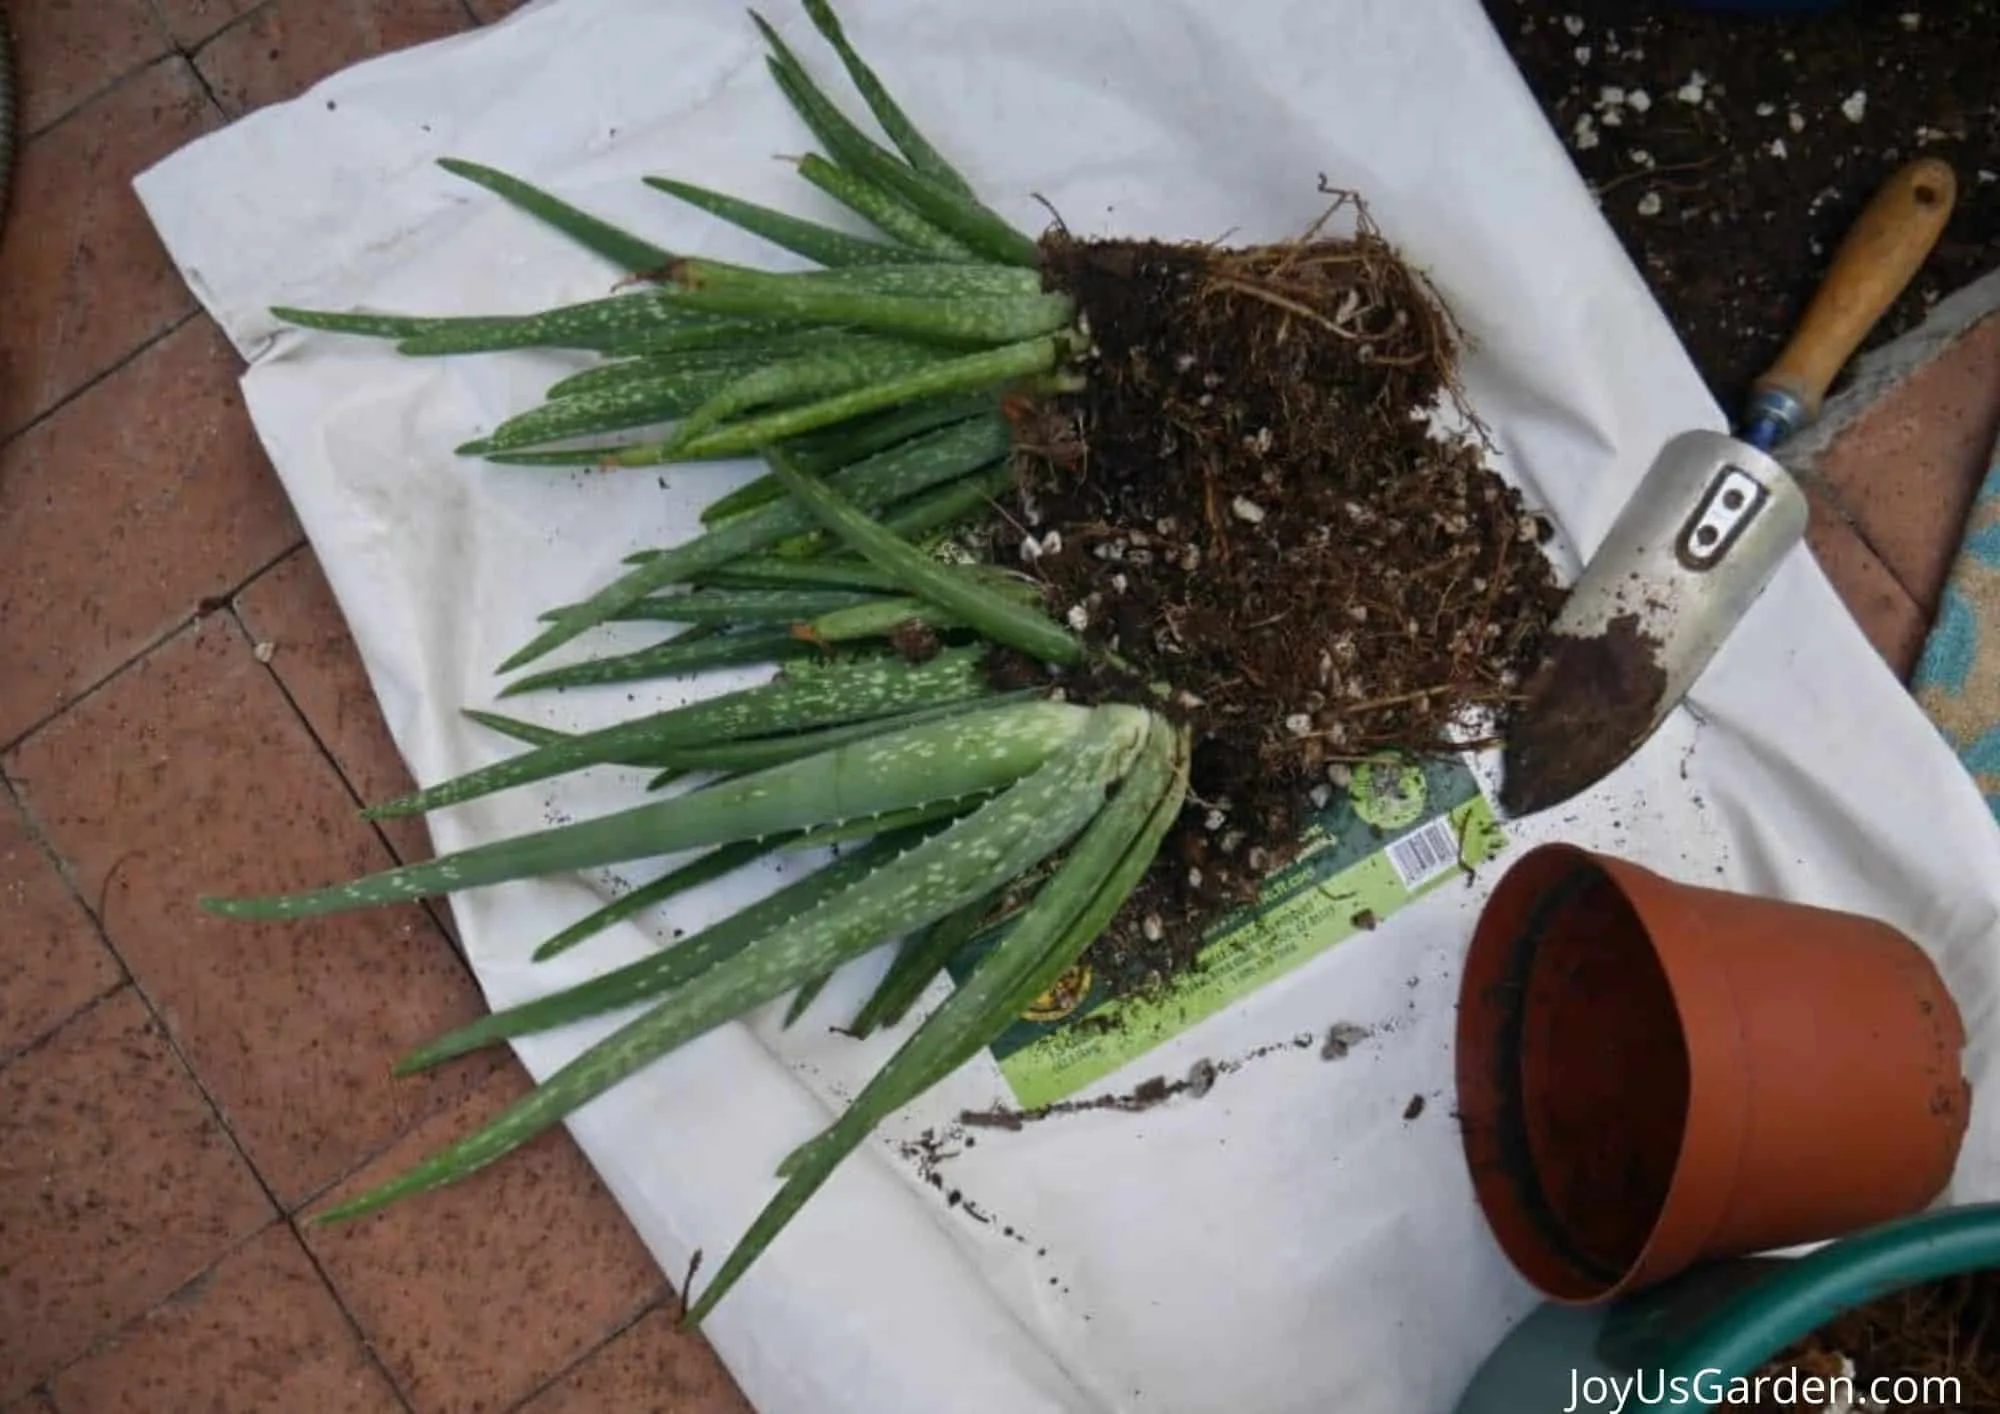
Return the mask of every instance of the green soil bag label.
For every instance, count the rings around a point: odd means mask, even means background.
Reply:
[[[1469,769],[1457,758],[1420,763],[1385,755],[1355,766],[1351,787],[1310,820],[1299,856],[1269,877],[1257,903],[1221,915],[1210,928],[1195,966],[1152,994],[1113,998],[1083,963],[996,1040],[990,1049],[1020,1106],[1030,1110],[1057,1103],[1404,907],[1503,849],[1504,833]],[[946,967],[957,985],[1004,934],[1005,922],[961,948]]]

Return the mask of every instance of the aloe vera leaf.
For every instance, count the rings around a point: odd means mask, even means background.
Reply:
[[[1035,338],[970,355],[940,362],[872,386],[730,422],[683,442],[677,440],[605,450],[603,465],[629,467],[745,455],[809,431],[918,397],[1004,383],[1052,367],[1059,356],[1059,342],[1052,338]],[[493,457],[496,461],[508,460],[507,453]]]
[[[934,225],[983,256],[1014,265],[1039,267],[1040,247],[971,195],[918,170],[877,145],[842,115],[776,33],[753,12],[752,16],[775,53],[766,63],[779,87],[834,160],[858,176],[893,193]]]
[[[402,315],[361,311],[320,311],[288,306],[273,306],[269,311],[274,317],[297,326],[325,331],[365,336],[402,339],[422,335],[450,323],[450,318]]]
[[[855,87],[884,132],[913,168],[946,187],[969,197],[975,194],[972,185],[929,141],[901,107],[880,78],[855,49],[827,0],[803,0],[806,12],[825,41],[835,50]]]
[[[981,710],[1007,702],[1028,700],[1033,694],[1026,690],[997,694],[825,727],[668,750],[658,755],[682,770],[744,771],[761,769],[883,733]]]
[[[815,647],[787,629],[759,626],[686,644],[676,639],[636,651],[585,660],[518,679],[502,688],[497,695],[501,700],[531,692],[609,686],[681,676],[715,667],[785,662],[811,656]]]
[[[860,335],[839,326],[816,326],[752,340],[636,354],[566,376],[544,390],[544,397],[552,400],[623,383],[646,380],[674,373],[717,370],[739,375],[760,368],[784,357],[817,349],[836,348],[849,339],[879,340],[882,336]]]
[[[726,875],[779,848],[796,834],[761,840],[747,840],[717,848],[680,867],[626,892],[544,941],[531,955],[532,961],[544,961],[561,954],[613,926],[667,900]],[[449,1050],[420,1064],[417,1058],[430,1055],[430,1047],[398,1064],[399,1073],[463,1051]]]
[[[847,1028],[856,1039],[864,1039],[880,1027],[895,1027],[945,965],[977,932],[1004,890],[986,896],[908,937],[872,993]]]
[[[1016,483],[1016,471],[1011,462],[1001,462],[908,499],[881,512],[879,524],[893,535],[909,540],[991,510],[994,499]]]
[[[767,458],[793,499],[806,507],[826,528],[875,565],[900,578],[911,593],[954,614],[985,637],[1014,648],[1041,662],[1072,665],[1085,661],[1084,644],[1044,614],[1005,595],[972,576],[956,574],[881,525],[821,479],[797,471],[780,448],[773,447]]]
[[[438,166],[492,192],[630,274],[644,275],[661,270],[675,258],[672,253],[587,213],[518,178],[486,166],[454,158],[438,158]]]
[[[469,719],[500,734],[536,747],[548,746],[576,740],[576,735],[497,714],[474,709],[461,709],[461,713]],[[660,753],[641,749],[623,753],[595,764],[641,768],[656,768],[662,764],[657,758]],[[368,818],[365,809],[362,818]]]
[[[205,909],[226,916],[255,919],[297,918],[417,899],[533,877],[564,873],[890,812],[998,787],[1030,771],[1084,729],[1092,711],[1065,703],[1030,702],[878,736],[723,782],[704,790],[382,871],[358,880],[292,895],[202,901]]]
[[[662,949],[567,988],[491,1012],[435,1038],[401,1058],[393,1069],[397,1075],[413,1074],[511,1037],[543,1032],[642,1002],[671,990],[736,953],[764,933],[790,923],[893,858],[917,840],[944,827],[938,824],[901,832],[887,833]],[[643,911],[666,897],[720,877],[750,863],[766,851],[751,841],[712,853],[612,903],[584,921],[594,933]],[[554,945],[581,923],[536,951],[537,960],[561,950]],[[701,871],[693,883],[681,884],[679,876]],[[676,886],[665,894],[653,891],[669,882]]]
[[[970,418],[994,416],[999,410],[999,398],[991,392],[953,394],[918,400],[832,428],[803,434],[787,444],[797,462],[818,474],[829,474],[848,464],[886,450],[915,437]]]
[[[1010,998],[1054,953],[1085,947],[1121,905],[1144,868],[1127,881],[1121,869],[1143,838],[1167,785],[1162,764],[1144,753],[1109,806],[1101,806],[1060,867],[989,956],[911,1035],[827,1131],[789,1158],[787,1179],[683,1318],[684,1328],[696,1328],[839,1165],[887,1116],[917,1097],[1011,1024]]]
[[[1189,742],[1187,735],[1156,714],[1149,714],[1145,743],[1111,803],[1028,907],[1016,916],[994,949],[876,1075],[885,1090],[876,1101],[883,1116],[924,1092],[975,1057],[1057,981],[1104,930],[1149,869],[1186,798]],[[790,1176],[814,1161],[814,1150],[841,1142],[831,1130],[796,1148],[778,1167],[778,1177]],[[1047,902],[1068,874],[1076,889],[1065,900],[1085,899],[1061,927],[1052,927]],[[924,1037],[939,1017],[951,1017],[944,1029],[958,1034]],[[901,1062],[901,1076],[893,1085],[887,1077]]]
[[[498,671],[510,672],[568,642],[653,591],[724,565],[814,526],[811,516],[790,500],[782,500],[644,561],[586,600],[507,659]],[[913,439],[835,472],[829,479],[860,506],[881,506],[961,475],[1006,454],[1012,432],[1003,418],[996,416],[966,420]]]
[[[824,267],[848,267],[920,260],[926,256],[902,246],[864,239],[816,222],[809,221],[732,196],[678,180],[648,176],[644,183]]]
[[[788,1030],[804,1015],[834,975],[831,970],[809,980],[799,987],[781,1022],[781,1028]]]
[[[750,270],[686,257],[666,267],[669,283],[655,293],[669,301],[696,312],[738,317],[790,320],[802,323],[836,324],[921,338],[978,343],[1007,343],[1051,333],[1071,323],[1077,313],[1073,298],[1059,291],[1026,290],[995,294],[976,288],[960,295],[878,293],[851,281]],[[914,282],[934,270],[956,270],[962,267],[886,267],[877,278],[893,275]]]
[[[648,1011],[581,1054],[487,1126],[374,1189],[323,1214],[319,1222],[341,1221],[462,1178],[512,1151],[633,1072],[721,1024],[884,942],[906,928],[921,926],[1036,865],[1071,839],[1098,812],[1104,787],[1127,764],[1134,732],[1116,707],[1093,709],[1091,727],[988,804],[880,867],[787,927],[767,933],[737,954],[699,973]]]
[[[459,316],[400,342],[397,351],[411,357],[434,357],[528,349],[550,349],[615,352],[638,347],[650,352],[713,347],[759,341],[796,330],[796,323],[707,314],[689,307],[669,290],[657,289],[594,299],[520,315]]]
[[[844,586],[875,592],[896,592],[899,588],[893,579],[865,562],[827,559],[800,561],[757,555],[745,557],[716,570],[703,572],[693,578],[695,583],[719,588],[748,589],[763,586],[794,585],[818,589]]]
[[[905,342],[881,341],[872,347],[858,345],[824,353],[810,353],[777,362],[731,380],[686,416],[665,443],[672,451],[689,445],[731,417],[760,408],[795,406],[810,398],[829,398],[884,386],[952,361],[949,353],[938,348]]]
[[[988,692],[975,649],[966,648],[914,666],[893,660],[792,665],[779,678],[571,737],[369,808],[367,819],[427,812],[598,764],[644,755],[650,765],[679,764],[661,759],[666,751],[738,739],[833,725],[982,697]]]
[[[897,196],[814,154],[805,154],[796,164],[801,177],[846,209],[863,219],[904,249],[928,260],[962,262],[978,258],[971,248],[931,223]]]
[[[693,593],[651,596],[614,615],[614,621],[734,625],[779,623],[788,624],[881,597],[875,594],[829,589],[764,589],[750,590],[700,590]],[[563,611],[554,609],[541,617],[550,622]]]
[[[726,369],[687,371],[625,382],[549,401],[503,421],[484,437],[467,442],[454,449],[461,455],[479,455],[584,435],[658,426],[687,416],[732,384],[737,375]]]

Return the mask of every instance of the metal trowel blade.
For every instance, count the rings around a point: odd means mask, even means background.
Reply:
[[[1748,443],[1717,432],[1693,429],[1665,444],[1572,590],[1551,629],[1506,735],[1500,805],[1513,817],[1545,811],[1592,788],[1638,752],[1682,699],[1805,533],[1809,504],[1780,463]]]

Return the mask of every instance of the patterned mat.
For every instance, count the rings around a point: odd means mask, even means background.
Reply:
[[[1964,534],[1941,596],[1938,613],[1910,681],[1912,694],[1956,751],[2000,820],[2000,448],[1997,444],[1986,475],[1969,510]]]

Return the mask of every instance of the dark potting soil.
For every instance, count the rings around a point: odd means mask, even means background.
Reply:
[[[1938,298],[2000,265],[2000,0],[1849,0],[1822,14],[1764,16],[1712,13],[1675,4],[1631,5],[1618,0],[1483,0],[1486,11],[1617,234],[1720,404],[1733,416],[1743,406],[1749,384],[1778,354],[1855,216],[1890,172],[1918,155],[1941,156],[1958,172],[1959,196],[1954,216],[1922,272],[1867,341],[1873,348],[1915,325]]]
[[[1659,659],[1660,643],[1642,631],[1636,613],[1614,616],[1601,634],[1585,637],[1554,633],[1545,638],[1542,660],[1524,690],[1541,705],[1533,717],[1509,721],[1509,763],[1499,794],[1503,806],[1514,815],[1533,813],[1569,798],[1604,775],[1644,738],[1668,684]]]
[[[1145,684],[1163,680],[1175,693],[1162,708],[1192,728],[1191,799],[1152,872],[1092,953],[1092,964],[1118,988],[1160,979],[1186,967],[1215,913],[1253,897],[1267,874],[1296,851],[1306,811],[1330,792],[1350,764],[1383,749],[1420,755],[1456,749],[1451,731],[1472,709],[1502,710],[1530,666],[1562,596],[1541,545],[1549,529],[1483,461],[1483,444],[1470,434],[1433,435],[1425,412],[1456,398],[1454,333],[1438,300],[1375,231],[1358,205],[1355,234],[1252,249],[1146,242],[1079,242],[1055,232],[1042,243],[1048,282],[1075,297],[1091,335],[1086,391],[1013,408],[1024,475],[989,549],[1044,581],[1050,611],[1133,666],[1136,676],[1091,669],[1064,684],[1071,699],[1157,702]]]

